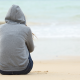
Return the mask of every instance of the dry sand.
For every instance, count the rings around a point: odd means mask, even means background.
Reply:
[[[0,75],[0,80],[80,80],[80,57],[72,57],[66,58],[65,56],[65,59],[57,59],[53,60],[39,61],[34,61],[34,66],[31,72],[27,75]]]

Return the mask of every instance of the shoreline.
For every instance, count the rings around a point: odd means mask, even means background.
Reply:
[[[37,62],[40,61],[58,61],[59,60],[64,61],[75,60],[77,60],[75,61],[80,60],[80,56],[76,55],[68,55],[62,56],[64,55],[60,55],[56,56],[51,56],[54,58],[49,59],[51,58],[43,59],[33,59],[33,58],[32,56],[33,61]]]
[[[0,22],[0,25],[6,23],[4,22]]]
[[[50,60],[54,59],[58,59],[62,58],[63,59],[67,58],[67,56],[69,56],[73,57],[71,56],[75,57],[76,55],[76,57],[80,56],[80,38],[46,38],[48,39],[45,38],[43,39],[34,39],[35,50],[31,53],[31,55],[34,61],[35,60],[42,60],[40,59],[44,60],[49,59],[47,60],[51,59]]]

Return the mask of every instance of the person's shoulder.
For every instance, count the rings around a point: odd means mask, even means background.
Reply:
[[[27,30],[31,30],[29,26],[24,25],[24,26]]]
[[[31,32],[31,28],[27,26],[28,31]]]
[[[31,31],[30,27],[29,27],[25,25],[21,25],[23,30],[26,32],[27,30],[27,32]]]

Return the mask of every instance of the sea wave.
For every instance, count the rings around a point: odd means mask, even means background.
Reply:
[[[79,18],[80,20],[80,14],[78,15],[72,16],[72,18]]]
[[[60,6],[62,7],[58,6],[60,7],[56,7],[56,9],[80,9],[80,6]]]

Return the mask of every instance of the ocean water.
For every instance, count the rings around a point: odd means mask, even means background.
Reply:
[[[26,17],[28,26],[31,27],[33,33],[39,38],[44,38],[42,37],[46,38],[47,36],[47,38],[51,37],[49,38],[58,37],[80,37],[80,1],[78,0],[0,0],[0,21],[4,21],[6,14],[8,11],[8,10],[11,6],[11,5],[15,4],[20,6]],[[31,24],[28,24],[29,23]]]
[[[35,49],[33,53],[31,54],[34,60],[35,59],[54,59],[54,56],[57,57],[60,55],[75,56],[80,56],[80,0],[0,0],[0,21],[4,21],[4,20],[9,8],[14,4],[19,5],[23,12],[26,17],[27,25],[31,28],[32,32],[36,35],[38,39],[35,38],[34,41],[35,45]]]

